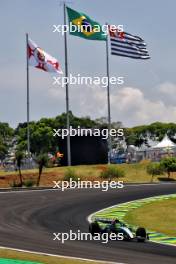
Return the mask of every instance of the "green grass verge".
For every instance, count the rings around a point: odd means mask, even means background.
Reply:
[[[125,176],[117,179],[123,181],[126,183],[147,183],[151,182],[151,176],[147,173],[146,169],[149,161],[142,161],[144,162],[133,164],[126,164],[112,165],[118,167],[124,171]],[[88,165],[72,166],[78,176],[82,180],[99,180],[101,172],[105,170],[108,165]],[[64,177],[65,173],[68,169],[68,167],[58,167],[54,168],[45,168],[42,175],[40,185],[43,186],[53,186],[53,181],[62,180]],[[0,173],[0,187],[9,187],[9,185],[13,183],[14,179],[18,180],[18,172],[5,172],[1,170]],[[25,180],[32,179],[36,180],[38,173],[38,169],[31,170],[22,170],[22,174]],[[176,181],[176,173],[172,173],[171,178]],[[164,180],[167,179],[167,175],[163,175],[159,177]],[[159,182],[157,175],[153,180],[155,182]]]
[[[92,264],[90,263],[100,264],[100,262],[94,262],[81,260],[75,259],[71,259],[59,257],[55,257],[43,255],[41,253],[41,255],[29,253],[21,252],[13,250],[3,249],[0,248],[0,258],[11,259],[35,262],[45,264]]]
[[[166,235],[176,237],[176,198],[169,198],[169,199],[161,201],[154,201],[144,205],[141,207],[134,209],[130,211],[125,215],[124,220],[128,223],[135,226],[142,226],[149,230],[154,230],[154,231],[162,233]]]

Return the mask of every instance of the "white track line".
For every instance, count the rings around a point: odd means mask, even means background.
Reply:
[[[44,189],[33,189],[31,190],[27,189],[19,190],[15,190],[8,188],[7,187],[6,192],[3,188],[2,190],[3,190],[2,192],[0,187],[0,194],[9,193],[7,194],[12,193],[23,193],[30,192],[28,193],[33,192],[39,192],[56,191],[60,191],[61,193],[61,190],[57,188],[58,189],[54,188],[50,187],[52,188]],[[172,185],[176,183],[145,183],[137,184],[133,183],[135,184],[131,183],[133,184],[124,184],[124,187],[123,187],[125,190],[125,187],[133,187],[148,186],[165,185]],[[81,189],[77,188],[72,189],[69,188],[65,189],[65,191],[68,190],[79,190]],[[84,189],[93,189],[89,187],[90,188],[81,188]]]
[[[98,262],[104,264],[124,264],[126,263],[112,262],[97,260],[90,259],[75,257],[73,257],[61,255],[57,255],[51,254],[40,252],[32,251],[24,250],[13,248],[0,246],[0,249],[3,249],[16,251],[20,252],[33,254],[40,255],[55,257],[67,259],[81,260],[83,261]]]

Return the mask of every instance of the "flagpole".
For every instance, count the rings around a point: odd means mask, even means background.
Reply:
[[[30,156],[30,131],[29,127],[30,115],[30,105],[29,101],[30,103],[29,92],[29,67],[28,52],[28,33],[26,33],[26,74],[27,80],[26,78],[27,82],[27,147],[28,159]]]
[[[70,131],[70,127],[69,110],[69,89],[68,84],[67,82],[65,86],[66,88],[66,108],[67,124],[67,130]],[[69,78],[68,77],[68,70],[67,47],[67,32],[64,32],[64,37],[65,53],[65,77]],[[71,166],[71,154],[70,137],[70,133],[68,133],[67,140],[67,165],[70,166]],[[64,1],[64,25],[66,25],[66,5]]]
[[[106,63],[107,77],[108,81],[107,86],[107,99],[108,115],[108,164],[112,163],[111,162],[112,143],[110,134],[111,128],[111,115],[110,98],[110,91],[109,76],[110,76],[109,71],[109,56],[108,39],[108,35],[107,33],[106,44]],[[107,22],[106,25],[108,25]]]

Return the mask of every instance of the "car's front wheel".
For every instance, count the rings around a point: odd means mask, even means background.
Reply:
[[[145,242],[147,238],[147,233],[145,228],[141,227],[139,227],[136,231],[136,237],[138,242]]]

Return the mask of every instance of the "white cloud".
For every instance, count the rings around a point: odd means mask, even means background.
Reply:
[[[176,118],[176,108],[175,103],[176,85],[173,83],[165,82],[153,88],[155,92],[155,97],[150,94],[145,95],[144,91],[134,87],[111,87],[111,115],[113,121],[121,121],[126,126],[131,126],[143,124],[147,124],[158,121],[169,122],[175,122]],[[36,120],[43,116],[55,116],[65,111],[65,89],[58,86],[52,86],[52,78],[44,75],[41,83],[37,73],[31,71],[32,77],[34,77],[30,80],[31,104],[31,118]],[[97,85],[78,86],[73,85],[69,87],[70,108],[75,115],[80,116],[90,116],[94,118],[103,116],[107,116],[107,89]],[[19,89],[17,95],[22,102],[17,107],[15,101],[13,108],[16,109],[16,121],[25,119],[25,113],[21,110],[25,108],[25,75],[19,78]],[[8,78],[7,83],[2,87],[8,96],[10,90],[13,86],[8,83],[13,82],[13,78]],[[7,120],[8,122],[10,119],[14,120],[14,113],[9,113],[8,116],[6,110]],[[18,68],[15,72],[19,74]],[[3,108],[3,102],[1,102],[2,106]]]
[[[120,101],[121,102],[119,108],[122,122],[125,120],[125,124],[129,125],[144,124],[153,122],[158,121],[169,122],[173,121],[174,123],[176,119],[176,106],[170,105],[161,100],[160,98],[155,100],[150,98],[146,98],[144,94],[139,89],[130,87],[126,87],[117,92],[116,99]],[[113,110],[112,112],[114,117],[115,108],[115,104],[112,105]],[[117,107],[116,105],[116,109],[117,111]]]
[[[164,83],[160,85],[159,85],[158,89],[159,87],[159,91],[165,95],[172,96],[174,95],[175,97],[176,91],[176,85],[172,83],[168,82],[166,82]]]
[[[126,87],[122,88],[118,87],[118,88],[112,90],[111,95],[111,110],[112,120],[118,121],[122,121],[125,125],[130,126],[141,124],[145,124],[153,122],[158,121],[168,122],[176,120],[176,106],[170,105],[164,102],[160,99],[155,99],[147,98],[141,90],[137,88],[131,87]],[[76,115],[83,116],[89,115],[94,118],[100,116],[107,116],[107,93],[106,89],[96,85],[91,86],[74,86],[70,87],[70,102],[71,108]],[[64,96],[65,90],[61,88],[50,90],[50,95],[55,98],[62,97]],[[164,84],[159,88],[163,90]],[[171,87],[175,87],[175,86],[171,84]]]

